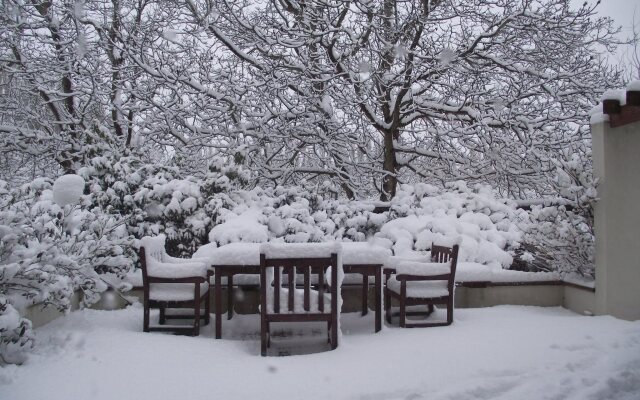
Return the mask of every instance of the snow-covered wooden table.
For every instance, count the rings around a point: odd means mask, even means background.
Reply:
[[[239,282],[259,285],[260,265],[260,243],[233,243],[219,247],[211,244],[203,246],[194,254],[194,258],[203,258],[208,260],[214,280],[214,288],[215,338],[222,338],[222,287],[226,283],[228,289],[227,294],[227,319],[231,319],[233,312],[233,298],[232,289],[235,277],[240,277]],[[368,311],[368,292],[372,277],[375,290],[374,308],[375,316],[375,332],[381,331],[382,321],[382,267],[387,257],[391,255],[391,251],[387,249],[364,242],[342,242],[342,264],[345,275],[362,275],[362,315],[366,315]],[[226,282],[222,282],[225,277]]]

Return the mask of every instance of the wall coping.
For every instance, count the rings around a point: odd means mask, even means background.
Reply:
[[[614,128],[619,127],[640,121],[640,91],[627,89],[625,98],[626,102],[621,101],[619,98],[605,98],[602,102],[602,110],[604,114],[609,116],[609,122],[611,127]]]

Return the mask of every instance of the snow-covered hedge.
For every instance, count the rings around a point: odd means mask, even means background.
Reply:
[[[424,184],[402,185],[385,212],[376,212],[377,202],[336,199],[322,187],[248,187],[251,178],[240,166],[214,159],[204,176],[186,176],[177,168],[145,163],[126,157],[115,160],[96,156],[76,176],[62,178],[56,188],[51,179],[41,178],[19,188],[10,188],[0,180],[0,306],[0,320],[10,321],[0,327],[0,349],[24,349],[31,341],[30,324],[14,318],[13,310],[38,302],[65,310],[75,290],[82,290],[84,303],[92,303],[107,286],[101,274],[110,273],[109,282],[114,282],[113,275],[122,277],[132,270],[137,260],[135,238],[163,233],[167,235],[167,251],[174,256],[189,256],[203,244],[210,242],[220,245],[237,242],[273,242],[374,241],[393,250],[395,254],[410,257],[423,255],[433,244],[461,243],[460,260],[483,264],[493,269],[551,270],[593,276],[593,236],[588,212],[595,193],[582,187],[572,190],[583,198],[571,211],[564,206],[533,206],[530,211],[519,209],[515,202],[498,198],[490,187],[478,185],[470,188],[463,182],[452,183],[442,188]],[[15,354],[8,359],[21,359]],[[86,183],[81,194],[82,180]]]
[[[333,192],[324,190],[326,185],[302,187],[247,187],[254,180],[241,166],[227,160],[213,158],[207,172],[201,176],[188,175],[177,168],[144,163],[130,156],[113,161],[105,157],[96,157],[79,173],[88,181],[93,202],[107,214],[116,214],[128,219],[128,233],[138,238],[146,235],[167,234],[167,251],[174,256],[189,256],[204,243],[213,242],[219,245],[235,242],[285,241],[290,242],[319,242],[329,240],[364,241],[375,237],[393,247],[396,254],[428,250],[432,242],[445,243],[461,240],[461,260],[477,262],[497,268],[573,272],[588,276],[593,274],[591,221],[585,216],[595,195],[589,183],[577,186],[563,183],[576,180],[559,179],[558,184],[572,203],[586,206],[569,211],[563,206],[535,206],[529,211],[518,209],[516,203],[498,198],[490,187],[478,185],[470,188],[464,182],[454,182],[441,189],[427,184],[402,185],[389,205],[389,212],[374,213],[375,202],[334,199]],[[589,181],[583,177],[577,181]]]
[[[214,215],[217,223],[209,232],[209,241],[221,245],[234,242],[252,242],[277,241],[291,242],[356,241],[374,240],[393,249],[395,254],[411,256],[430,249],[432,243],[443,244],[462,243],[461,260],[476,262],[500,268],[507,268],[512,264],[514,251],[519,247],[523,234],[517,222],[526,212],[516,210],[515,206],[495,198],[490,188],[480,186],[472,189],[460,181],[443,190],[429,185],[403,185],[389,205],[390,210],[380,213],[374,213],[375,203],[327,199],[300,188],[255,189],[248,191],[237,191],[224,195],[217,201]]]
[[[369,202],[327,199],[307,189],[298,187],[239,190],[219,194],[208,201],[208,215],[214,223],[207,240],[218,245],[236,242],[282,241],[287,242],[358,241],[373,240],[394,250],[397,255],[412,256],[422,254],[430,249],[432,243],[449,245],[456,242],[461,244],[460,260],[479,263],[496,269],[513,268],[535,271],[577,272],[582,275],[593,275],[592,251],[593,239],[589,222],[577,208],[569,212],[565,206],[535,206],[529,211],[519,208],[515,202],[497,198],[491,187],[479,185],[470,188],[463,182],[455,182],[440,188],[424,184],[402,185],[394,199],[387,204],[389,211],[374,213],[375,203]]]
[[[0,293],[22,299],[25,305],[41,302],[65,311],[70,305],[70,299],[75,290],[82,289],[84,302],[91,303],[97,299],[97,294],[105,289],[96,272],[114,272],[123,275],[133,267],[132,250],[133,238],[128,235],[125,220],[105,213],[99,208],[92,206],[90,196],[83,196],[79,204],[59,206],[54,200],[51,179],[37,179],[11,192],[5,188],[1,195],[2,206],[0,213]]]
[[[134,267],[134,238],[128,233],[126,219],[117,214],[107,214],[101,207],[96,207],[91,195],[83,195],[84,180],[77,175],[64,177],[54,184],[50,179],[40,178],[18,188],[9,188],[5,182],[0,181],[0,320],[7,322],[0,326],[0,343],[1,357],[18,362],[20,358],[14,350],[25,347],[30,340],[29,331],[30,325],[21,320],[16,320],[13,310],[39,303],[62,310],[69,309],[74,292],[79,290],[83,293],[82,300],[84,304],[91,304],[99,299],[99,293],[107,289],[107,285],[99,274],[109,272],[122,277]]]
[[[132,157],[125,157],[115,160],[105,157],[96,157],[90,161],[88,166],[78,172],[89,182],[90,192],[96,205],[109,214],[117,214],[127,219],[129,232],[138,238],[148,235],[167,234],[168,253],[177,256],[189,256],[201,245],[207,243],[207,235],[215,222],[212,217],[215,207],[217,197],[246,185],[249,179],[246,172],[240,167],[234,164],[227,164],[224,160],[215,159],[210,163],[207,174],[197,177],[182,174],[178,168],[146,163]]]
[[[10,304],[6,298],[0,295],[0,367],[4,364],[22,364],[25,360],[29,350],[34,346],[34,334],[29,320],[21,317],[18,311]]]

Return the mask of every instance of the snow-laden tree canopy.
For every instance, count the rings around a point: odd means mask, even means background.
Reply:
[[[610,20],[597,17],[591,4],[574,10],[567,0],[436,0],[410,1],[328,0],[158,1],[138,0],[84,1],[4,1],[0,15],[0,112],[1,170],[6,179],[77,171],[94,155],[140,147],[149,160],[171,160],[182,168],[199,174],[213,153],[244,162],[263,183],[292,184],[310,180],[327,181],[348,198],[375,194],[385,200],[394,196],[398,182],[422,181],[439,184],[456,179],[489,183],[511,197],[555,195],[568,187],[589,185],[590,142],[587,112],[604,89],[617,82],[617,74],[603,65],[598,54],[613,45],[615,31]]]

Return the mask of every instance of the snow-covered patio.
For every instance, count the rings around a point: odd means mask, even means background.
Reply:
[[[387,327],[377,334],[371,333],[371,314],[363,318],[356,313],[342,315],[342,341],[335,351],[284,357],[259,358],[259,315],[237,316],[226,324],[229,333],[224,340],[213,340],[213,324],[204,327],[199,338],[141,331],[141,307],[135,306],[124,310],[114,311],[81,310],[54,321],[38,330],[39,347],[24,366],[9,365],[0,369],[0,398],[13,400],[60,399],[152,399],[205,398],[332,399],[596,399],[636,400],[640,397],[640,322],[627,322],[607,316],[587,317],[559,308],[504,306],[490,308],[457,310],[455,323],[450,328],[406,329]],[[282,344],[296,342],[289,336]],[[326,333],[318,330],[318,339]]]

